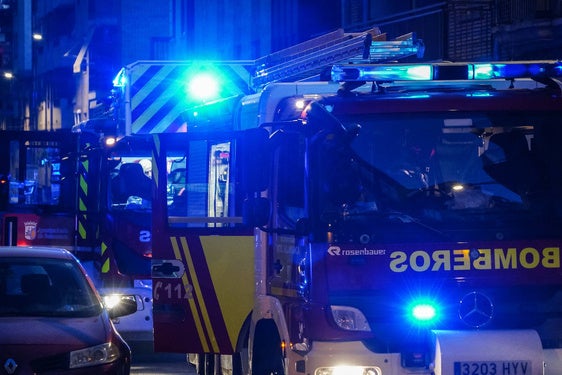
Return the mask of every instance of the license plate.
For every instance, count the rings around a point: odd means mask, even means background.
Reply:
[[[531,361],[483,361],[481,362],[454,362],[454,375],[531,375]]]

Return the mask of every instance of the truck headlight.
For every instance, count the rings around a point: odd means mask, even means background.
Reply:
[[[322,367],[315,370],[315,375],[381,375],[381,371],[380,368],[373,366],[336,366],[332,367]]]
[[[336,324],[341,328],[346,330],[357,331],[363,331],[370,332],[371,330],[368,322],[363,313],[358,309],[353,307],[347,306],[330,306],[333,318]]]

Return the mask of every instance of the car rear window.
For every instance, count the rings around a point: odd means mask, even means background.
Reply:
[[[14,258],[0,258],[0,316],[44,316],[83,317],[97,315],[101,310],[101,304],[77,264],[69,260],[61,259],[20,257]]]

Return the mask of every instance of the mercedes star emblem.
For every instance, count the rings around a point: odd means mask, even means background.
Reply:
[[[459,316],[462,321],[469,326],[475,328],[479,328],[487,324],[492,320],[494,313],[494,306],[492,301],[487,295],[474,291],[467,294],[460,300],[459,307]]]

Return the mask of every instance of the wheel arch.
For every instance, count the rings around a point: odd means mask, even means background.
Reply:
[[[250,366],[254,365],[256,360],[255,356],[260,354],[256,350],[263,354],[264,352],[281,350],[281,342],[288,342],[289,336],[286,322],[281,303],[277,298],[270,296],[260,296],[256,298],[255,308],[252,313],[248,336],[248,362]],[[285,352],[280,352],[282,357],[285,358]]]

